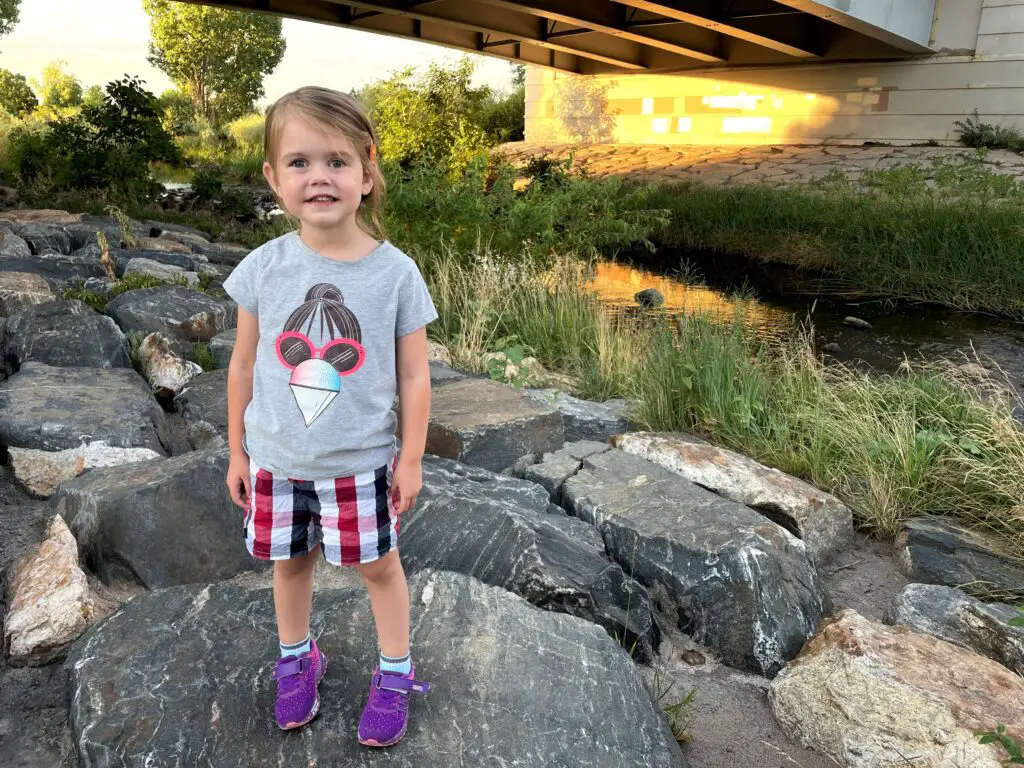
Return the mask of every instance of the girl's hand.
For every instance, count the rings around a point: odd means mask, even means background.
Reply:
[[[422,487],[422,464],[420,460],[407,460],[400,458],[396,469],[393,475],[391,489],[394,512],[399,515],[409,510],[413,505]]]
[[[247,510],[251,496],[251,487],[249,459],[246,454],[236,456],[232,454],[226,476],[226,483],[233,503],[242,508]]]

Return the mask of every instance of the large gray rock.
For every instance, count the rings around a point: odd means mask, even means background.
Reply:
[[[163,279],[170,280],[177,278],[184,272],[197,271],[198,264],[205,263],[205,258],[201,257],[197,259],[195,254],[190,252],[168,251],[149,249],[112,249],[111,256],[114,260],[116,273],[119,277],[135,272],[139,272]],[[133,269],[129,269],[129,264],[139,259],[144,260]],[[148,268],[145,270],[139,269],[144,266]],[[153,265],[162,265],[162,269]]]
[[[236,340],[236,329],[232,328],[217,335],[209,342],[209,349],[216,363],[218,369],[227,369],[231,358]]]
[[[603,402],[594,402],[578,398],[556,389],[525,389],[526,394],[542,403],[553,406],[563,414],[565,441],[572,442],[585,440],[604,441],[614,435],[630,430],[632,426],[627,417],[629,405],[626,400],[611,400]]]
[[[548,494],[536,485],[447,460],[428,458],[424,465],[424,486],[414,509],[402,516],[401,551],[406,570],[443,569],[474,576],[482,581],[514,592],[537,606],[598,622],[640,661],[649,661],[657,650],[659,634],[646,590],[624,574],[621,568],[606,557],[602,539],[594,528],[577,519],[548,515]]]
[[[563,501],[575,515],[595,525],[603,535],[608,552],[638,581],[663,593],[665,610],[676,614],[680,628],[717,652],[726,664],[771,677],[796,655],[830,607],[820,579],[803,543],[789,532],[742,505],[714,495],[662,467],[616,450],[587,456],[580,471],[565,481],[561,492]]]
[[[234,302],[215,299],[203,293],[180,286],[160,286],[152,288],[140,289],[126,292],[112,300],[107,306],[106,311],[126,333],[130,331],[142,331],[146,333],[159,331],[191,340],[208,341],[225,330],[235,327],[237,308]]]
[[[244,512],[232,504],[224,483],[230,455],[226,447],[192,452],[179,457],[95,470],[62,485],[51,499],[77,540],[84,562],[106,582],[125,578],[151,588],[225,579],[263,566],[247,554],[242,535]]]
[[[561,412],[550,405],[546,406],[528,397],[520,390],[494,381],[481,379],[464,379],[439,387],[433,392],[426,448],[428,453],[497,471],[507,468],[523,455],[544,453],[558,449],[565,442]]]
[[[18,234],[28,245],[33,254],[40,254],[50,252],[54,252],[67,255],[71,253],[71,237],[63,225],[51,223],[25,223],[18,228]]]
[[[1024,627],[1009,626],[1010,620],[1024,615],[1013,606],[1004,604],[986,604],[954,588],[939,585],[909,584],[897,596],[885,617],[885,623],[904,626],[916,632],[927,634],[968,649],[999,662],[1024,677]]]
[[[128,341],[112,319],[99,313],[80,301],[60,301],[34,305],[8,318],[3,334],[2,345],[4,365],[9,372],[16,372],[26,363],[32,361],[58,367],[81,367],[107,369],[132,367]]]
[[[84,441],[102,440],[112,447],[136,447],[149,448],[163,455],[167,455],[170,439],[164,415],[145,382],[133,369],[59,368],[29,361],[15,375],[0,383],[0,445],[54,451],[77,447]]]
[[[853,518],[851,510],[836,497],[774,468],[767,467],[746,456],[710,444],[698,438],[682,433],[658,433],[636,432],[616,436],[612,441],[619,449],[670,469],[690,481],[719,495],[752,508],[784,527],[804,541],[811,556],[818,563],[826,562],[839,552],[846,550],[853,538]]]
[[[54,290],[60,291],[91,278],[103,278],[106,274],[105,269],[96,257],[79,254],[71,255],[53,252],[46,252],[38,254],[26,254],[17,249],[13,251],[0,251],[0,271],[33,273],[42,276]]]
[[[10,272],[0,272],[0,316],[9,316],[35,304],[52,302],[55,298],[48,284],[41,276],[32,273]]]
[[[174,399],[175,408],[188,422],[205,422],[213,426],[226,438],[227,434],[227,370],[219,370],[203,373],[192,379]]]
[[[997,595],[1000,600],[1024,601],[1024,564],[1007,558],[990,548],[981,536],[950,521],[937,518],[916,518],[906,522],[895,543],[897,560],[901,570],[911,582],[943,585],[953,587],[966,587],[974,593]]]
[[[198,272],[187,270],[181,267],[142,257],[131,258],[124,269],[123,276],[139,275],[151,277],[171,283],[183,283],[189,286],[196,286],[199,282]]]
[[[408,768],[502,765],[506,768],[684,768],[687,764],[637,670],[599,627],[569,616],[537,610],[516,596],[455,573],[418,573],[410,579],[412,645],[418,674],[434,685],[428,697],[411,701],[410,729],[404,741],[384,752],[359,748],[355,731],[376,654],[372,614],[362,588],[318,592],[312,630],[331,664],[320,688],[322,711],[300,734],[283,737],[273,722],[274,686],[270,673],[277,654],[271,590],[250,591],[230,585],[180,587],[138,596],[79,640],[68,661],[71,738],[82,766],[281,766],[320,764],[341,768],[386,764]]]
[[[0,258],[27,258],[31,257],[31,250],[25,240],[21,238],[10,229],[0,228]]]

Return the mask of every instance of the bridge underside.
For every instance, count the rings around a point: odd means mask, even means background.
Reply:
[[[332,0],[203,0],[203,4],[268,13],[406,38],[578,74],[680,72],[701,69],[827,61],[892,60],[930,53],[929,44],[935,0],[667,0],[659,3],[646,0],[525,0],[379,0],[375,2],[336,2]]]

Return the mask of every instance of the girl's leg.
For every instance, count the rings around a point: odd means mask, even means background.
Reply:
[[[293,559],[274,561],[273,592],[280,644],[289,645],[299,643],[305,639],[310,631],[310,623],[315,566],[320,553],[320,548],[316,547],[307,555]]]
[[[392,658],[403,658],[409,654],[409,593],[405,575],[397,551],[393,549],[375,562],[356,566],[367,588],[377,629],[381,653]]]

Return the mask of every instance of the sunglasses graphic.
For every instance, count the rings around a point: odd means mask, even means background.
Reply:
[[[293,370],[306,360],[317,359],[323,360],[335,368],[340,375],[344,376],[352,374],[362,366],[366,356],[365,349],[360,342],[350,338],[332,339],[321,347],[315,346],[306,335],[295,331],[285,331],[276,338],[275,347],[279,361],[289,370]]]

